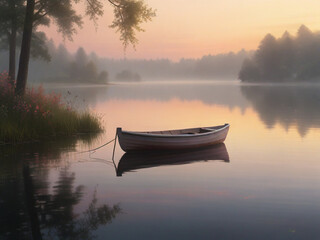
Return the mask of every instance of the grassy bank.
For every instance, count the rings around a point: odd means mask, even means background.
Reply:
[[[34,89],[28,89],[23,97],[14,95],[14,83],[10,82],[7,73],[2,73],[0,76],[0,142],[11,143],[36,140],[58,136],[68,136],[83,133],[98,132],[102,130],[98,117],[91,114],[87,111],[78,112],[69,105],[62,102],[61,100],[61,96],[53,93],[49,94],[45,94],[42,88]]]

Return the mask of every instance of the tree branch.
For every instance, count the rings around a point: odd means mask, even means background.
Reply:
[[[34,14],[34,22],[42,18],[50,13],[50,12],[48,9],[43,15],[39,14],[45,9],[45,4],[43,4],[42,7],[40,7],[38,11]],[[49,9],[55,6],[56,5],[58,5],[58,2],[54,3],[56,4],[51,4],[53,5],[49,7]],[[41,1],[39,0],[38,2],[40,3]]]
[[[35,14],[34,12],[34,19],[37,20],[41,18],[42,16],[40,14],[44,9],[45,5],[43,4],[38,10]]]
[[[112,0],[108,0],[109,4],[110,3],[114,6],[118,8],[122,8],[121,5],[115,4]]]
[[[36,2],[36,6],[39,5],[40,5],[40,6],[37,12],[33,14],[35,15],[33,16],[37,16],[39,13],[40,15],[40,13],[44,8],[45,4],[41,4],[41,0],[40,0]]]
[[[117,7],[121,18],[122,22],[124,22],[123,16],[121,10],[122,6],[118,4],[115,4],[112,0],[108,0],[108,2],[112,4],[113,6]]]
[[[42,15],[38,14],[38,16],[35,16],[34,21],[33,27],[34,26],[38,25],[37,24],[37,22],[35,22],[49,14],[49,11],[48,11],[46,12]]]

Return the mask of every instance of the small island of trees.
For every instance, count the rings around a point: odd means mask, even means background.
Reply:
[[[124,70],[122,71],[116,75],[116,80],[121,81],[140,81],[141,79],[141,77],[138,73],[130,71],[131,70]]]

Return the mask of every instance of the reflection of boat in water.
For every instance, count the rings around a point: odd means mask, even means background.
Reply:
[[[117,129],[117,133],[119,141],[120,146],[124,151],[143,150],[148,150],[163,149],[167,150],[180,149],[185,149],[202,147],[220,143],[224,141],[227,135],[229,128],[229,124],[224,124],[226,125],[208,127],[194,128],[175,130],[160,131],[140,132],[124,131],[120,128]]]
[[[163,151],[138,151],[125,153],[120,160],[118,164],[117,170],[117,176],[122,176],[123,173],[138,169],[155,167],[167,165],[174,165],[187,164],[200,161],[216,160],[220,160],[225,162],[229,162],[229,156],[226,147],[224,143],[220,143],[212,146],[207,147],[197,148],[187,150]]]

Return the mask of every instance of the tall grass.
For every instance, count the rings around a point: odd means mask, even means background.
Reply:
[[[24,96],[16,96],[14,93],[14,82],[10,80],[7,73],[5,72],[0,74],[0,142],[20,142],[34,140],[56,136],[68,136],[83,133],[98,132],[102,130],[99,119],[97,116],[91,114],[87,111],[78,112],[69,105],[62,102],[60,95],[54,93],[46,94],[41,86],[37,89],[27,89]]]

